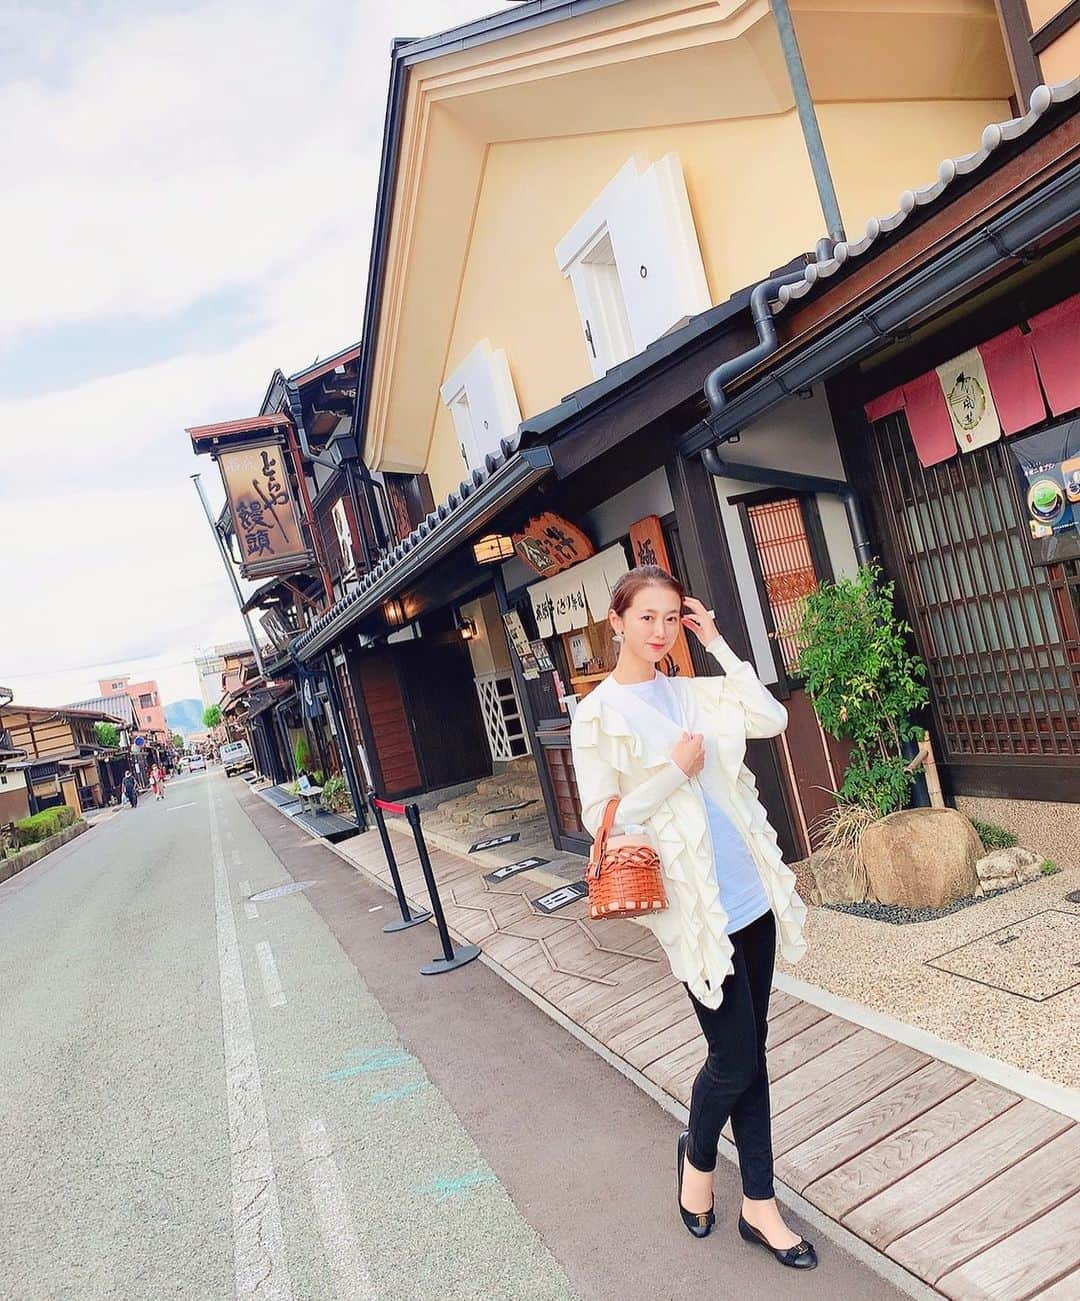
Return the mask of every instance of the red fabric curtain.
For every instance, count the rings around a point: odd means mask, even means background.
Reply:
[[[1075,295],[1056,306],[1030,319],[1031,344],[1048,403],[1053,414],[1060,415],[1080,407],[1080,295]]]
[[[898,387],[881,395],[864,405],[864,410],[868,420],[871,424],[887,416],[903,409],[905,405],[903,387]]]
[[[945,397],[936,371],[931,371],[903,385],[906,414],[911,436],[922,466],[928,467],[948,459],[957,453],[957,444]]]
[[[1009,436],[1041,422],[1047,417],[1029,337],[1016,326],[991,339],[978,345],[1003,432]]]

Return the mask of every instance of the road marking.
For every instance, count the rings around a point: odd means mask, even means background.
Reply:
[[[258,918],[258,912],[256,904],[246,897],[244,903],[244,910],[246,918],[250,920],[254,920]],[[247,880],[242,880],[239,884],[240,893],[245,896],[250,895],[251,891],[250,882]]]
[[[255,947],[261,975],[268,1003],[272,1007],[284,1006],[287,1002],[280,980],[271,947],[269,941],[260,941]]]
[[[324,1082],[340,1081],[354,1078],[358,1076],[397,1068],[415,1060],[406,1052],[393,1049],[378,1049],[374,1050],[350,1050],[345,1056],[354,1059],[352,1063],[344,1067],[325,1072],[322,1078]]]
[[[178,811],[185,808],[195,806],[196,802],[193,801],[178,805],[172,805],[167,811],[169,812]]]
[[[373,1301],[377,1294],[360,1249],[348,1207],[348,1200],[322,1118],[310,1118],[301,1128],[301,1141],[306,1158],[305,1168],[327,1261],[332,1271],[336,1293],[340,1301]]]
[[[491,1171],[477,1170],[458,1176],[442,1176],[435,1179],[431,1184],[417,1188],[418,1192],[434,1197],[438,1203],[460,1196],[474,1188],[486,1186],[496,1182],[495,1174]]]
[[[214,800],[209,805],[224,1054],[228,1111],[234,1245],[235,1292],[238,1298],[258,1296],[259,1301],[294,1301],[285,1252],[268,1125],[250,1014]]]

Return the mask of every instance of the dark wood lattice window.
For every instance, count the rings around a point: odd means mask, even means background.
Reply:
[[[785,694],[798,684],[800,646],[796,635],[807,596],[822,582],[833,578],[815,497],[768,490],[730,498],[738,506],[781,689]]]
[[[932,705],[949,756],[1024,756],[1067,759],[1080,755],[1080,563],[1073,561],[1045,567],[1032,565],[1025,534],[1027,519],[1020,509],[1006,444],[998,442],[927,469],[920,465],[902,413],[878,422],[874,453],[883,489],[882,504],[899,554],[910,617],[929,672]]]

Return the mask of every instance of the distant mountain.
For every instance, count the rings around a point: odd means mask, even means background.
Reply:
[[[203,730],[203,706],[201,701],[196,699],[187,699],[165,705],[165,712],[166,720],[171,730],[187,735],[193,732]]]

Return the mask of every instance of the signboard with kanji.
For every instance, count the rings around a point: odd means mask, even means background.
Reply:
[[[514,546],[520,559],[537,573],[546,576],[553,575],[595,554],[595,548],[582,530],[562,517],[551,512],[545,512],[527,522],[521,532],[513,535]]]
[[[234,529],[241,555],[241,572],[246,579],[253,579],[294,572],[314,565],[314,557],[305,542],[285,467],[284,448],[276,442],[221,452],[218,459],[229,503]]]

